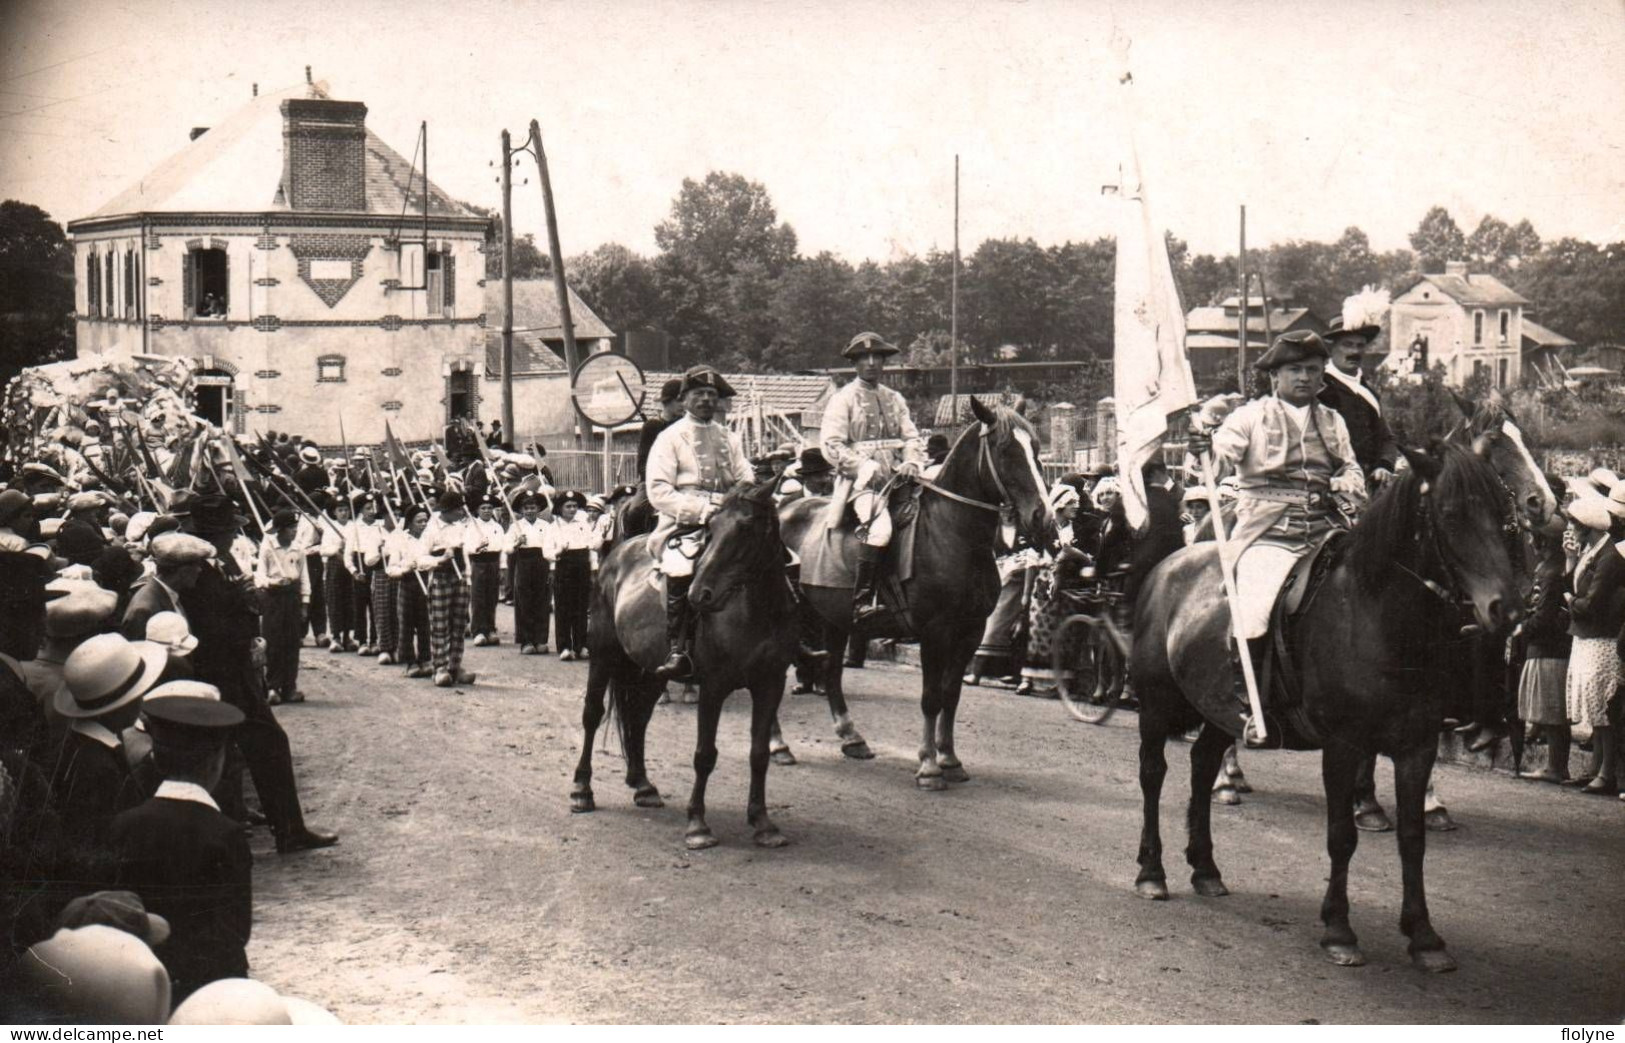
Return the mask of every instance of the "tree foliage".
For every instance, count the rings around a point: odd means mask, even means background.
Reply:
[[[74,356],[74,258],[62,227],[39,207],[13,200],[0,202],[0,383],[25,367]]]

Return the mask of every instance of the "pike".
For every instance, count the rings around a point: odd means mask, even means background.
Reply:
[[[515,517],[511,501],[498,476],[493,467],[487,446],[479,436],[478,430],[465,418],[463,422],[473,431],[477,448],[484,464],[490,483],[497,491],[511,519]]]
[[[267,486],[291,506],[297,513],[313,515],[325,524],[342,542],[343,534],[326,514],[320,510],[297,483],[289,481],[290,486],[308,508],[308,512],[275,482],[268,482]],[[270,466],[277,476],[284,477],[273,456]]]

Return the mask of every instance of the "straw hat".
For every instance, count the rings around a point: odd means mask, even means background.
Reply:
[[[164,646],[169,652],[179,655],[186,655],[195,650],[198,644],[198,638],[190,632],[189,626],[185,617],[176,612],[165,611],[153,614],[146,623],[145,638],[148,642]]]
[[[147,944],[135,935],[111,926],[96,924],[63,930],[30,948],[22,961],[22,973],[51,1011],[69,1020],[113,1025],[162,1024],[168,1019],[170,1004],[170,982],[167,972]]]
[[[101,634],[88,639],[70,654],[64,666],[64,685],[56,694],[54,707],[61,716],[77,719],[94,718],[117,710],[140,698],[160,677],[168,659],[167,648],[144,641],[133,643],[118,634]]]
[[[197,990],[178,1007],[168,1022],[172,1025],[292,1025],[285,1001],[271,987],[260,982],[243,978],[228,978],[214,981]]]

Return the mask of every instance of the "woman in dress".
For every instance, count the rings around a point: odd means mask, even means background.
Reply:
[[[1573,640],[1565,688],[1568,720],[1591,728],[1593,749],[1591,766],[1584,778],[1583,792],[1611,796],[1618,792],[1614,730],[1610,725],[1609,702],[1616,698],[1622,681],[1621,660],[1616,644],[1625,621],[1625,558],[1615,544],[1625,537],[1625,483],[1609,472],[1593,472],[1592,481],[1576,487],[1576,498],[1568,509],[1570,517],[1583,528],[1580,554],[1574,570],[1569,632]]]
[[[1538,557],[1532,590],[1529,597],[1529,612],[1513,637],[1524,658],[1518,686],[1518,716],[1530,731],[1530,739],[1543,738],[1548,746],[1548,765],[1542,770],[1519,773],[1528,780],[1558,783],[1567,780],[1571,733],[1566,710],[1565,688],[1572,639],[1569,635],[1569,616],[1565,598],[1571,595],[1566,568],[1562,518],[1554,518],[1549,526],[1533,535]]]
[[[1052,664],[1053,640],[1061,624],[1074,609],[1062,592],[1080,586],[1084,567],[1090,559],[1073,544],[1073,521],[1081,502],[1078,492],[1069,485],[1057,485],[1050,495],[1058,529],[1059,545],[1055,555],[1044,554],[1041,558],[1028,609],[1029,630],[1026,660],[1021,672],[1022,679],[1016,690],[1017,694],[1056,698],[1058,680],[1072,681],[1072,675],[1058,676]]]

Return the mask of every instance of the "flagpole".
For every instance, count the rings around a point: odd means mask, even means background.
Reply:
[[[959,418],[958,409],[958,351],[957,330],[958,308],[958,285],[960,261],[959,226],[960,194],[960,158],[956,153],[954,163],[954,217],[953,240],[953,264],[951,280],[950,382],[951,411],[950,416],[950,425],[957,426]]]
[[[1248,640],[1243,633],[1239,611],[1239,600],[1229,542],[1221,507],[1221,497],[1215,481],[1212,452],[1209,450],[1200,454],[1204,482],[1206,486],[1223,583],[1252,719],[1256,742],[1263,743],[1268,735]]]

